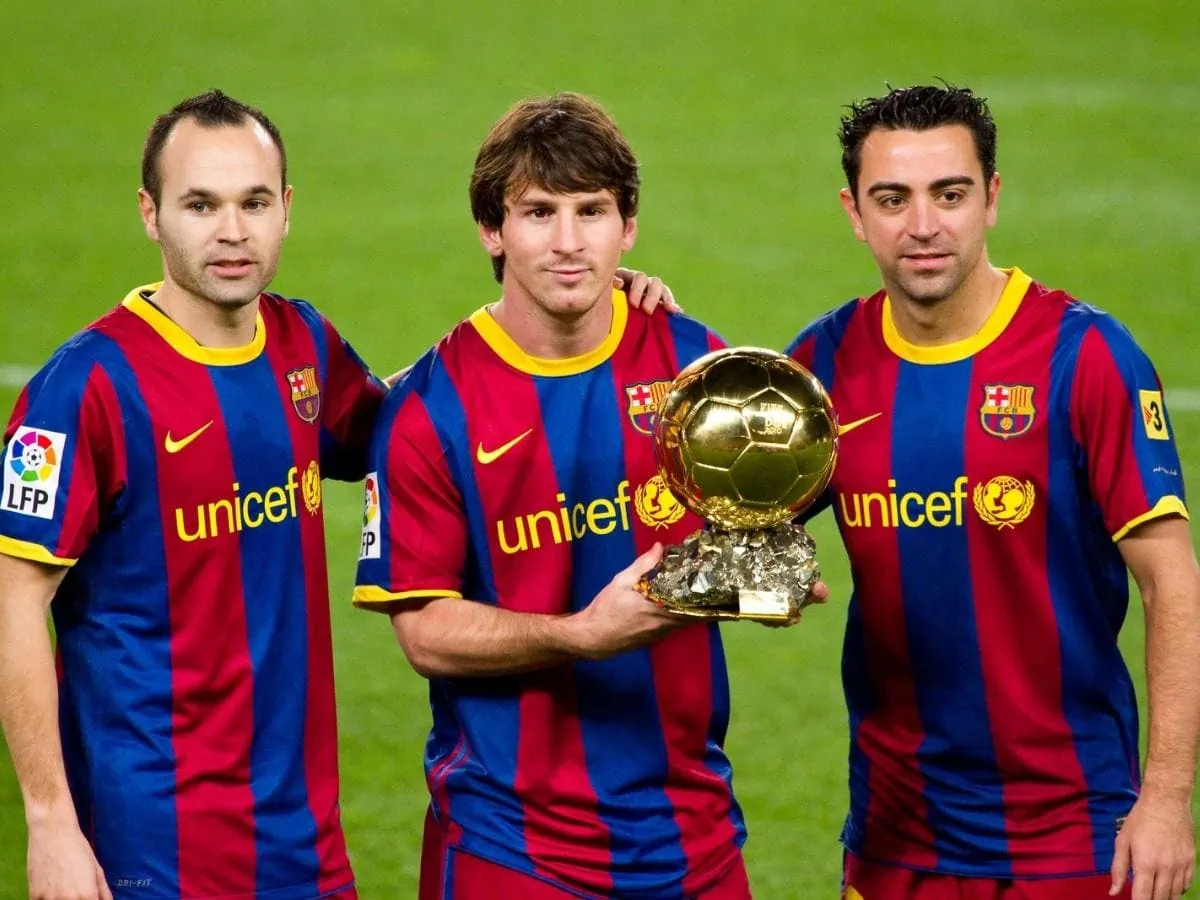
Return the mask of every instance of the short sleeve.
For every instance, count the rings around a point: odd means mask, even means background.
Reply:
[[[462,498],[451,471],[444,446],[430,414],[421,397],[401,382],[389,397],[377,422],[368,455],[370,471],[366,474],[362,538],[353,603],[360,608],[388,609],[398,601],[442,596],[461,597],[468,539],[468,528]]]
[[[320,326],[325,332],[325,345],[328,349],[326,383],[329,398],[322,411],[322,472],[337,480],[358,481],[366,470],[367,453],[375,420],[387,391],[386,385],[372,373],[354,349],[324,317],[320,317]]]
[[[1119,540],[1137,525],[1154,518],[1174,514],[1187,517],[1182,470],[1161,382],[1152,364],[1127,330],[1114,320],[1105,316],[1085,333],[1079,352],[1072,392],[1072,427],[1085,455],[1089,486],[1112,540]]]
[[[0,478],[0,553],[52,564],[73,565],[84,552],[116,494],[125,483],[120,409],[111,383],[102,367],[61,353],[41,370],[22,392],[4,433],[3,474]]]

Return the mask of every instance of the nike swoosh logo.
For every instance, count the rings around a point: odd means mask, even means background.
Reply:
[[[532,428],[494,450],[490,451],[485,450],[481,441],[477,446],[476,458],[479,463],[483,465],[487,465],[495,461],[509,451],[530,434],[534,431]]]
[[[192,433],[179,440],[173,440],[169,431],[165,437],[164,448],[168,454],[174,454],[179,452],[185,448],[193,442],[211,426],[214,422],[210,421]]]
[[[855,421],[840,425],[838,434],[840,438],[853,430],[879,417],[883,414],[880,412]]]

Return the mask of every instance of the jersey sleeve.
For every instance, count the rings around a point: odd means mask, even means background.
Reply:
[[[1073,383],[1071,420],[1076,439],[1083,448],[1090,490],[1099,507],[1109,534],[1117,542],[1139,524],[1162,516],[1176,514],[1187,517],[1181,464],[1159,377],[1151,363],[1126,329],[1107,317],[1088,329],[1082,340]]]
[[[824,320],[818,320],[807,327],[789,343],[784,352],[790,358],[818,377],[828,389],[831,378],[828,374],[823,379],[817,370],[816,355],[818,330]],[[828,485],[825,490],[797,515],[794,521],[800,524],[806,524],[832,505],[833,497],[833,489]]]
[[[401,381],[387,400],[376,427],[369,452],[370,471],[366,474],[362,538],[353,602],[358,608],[386,611],[399,601],[436,597],[461,597],[468,542],[468,527],[462,499],[434,421],[420,395]]]
[[[362,479],[366,469],[367,453],[375,420],[387,391],[386,385],[374,375],[349,343],[322,316],[321,323],[326,332],[326,345],[328,349],[326,386],[329,393],[328,402],[322,414],[321,461],[322,473],[339,480],[356,481]]]
[[[125,481],[121,410],[111,383],[102,367],[82,360],[82,354],[61,353],[41,370],[22,391],[4,433],[3,474],[0,478],[0,553],[50,564],[71,566],[80,558]]]

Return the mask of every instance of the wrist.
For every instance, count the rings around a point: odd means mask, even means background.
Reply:
[[[79,827],[75,809],[68,796],[64,795],[51,800],[33,800],[26,798],[25,805],[26,824],[29,829],[62,827],[66,826]]]
[[[570,658],[587,658],[589,654],[586,623],[579,612],[566,615],[554,615],[546,617],[547,643],[553,651]]]
[[[1150,796],[1156,799],[1173,800],[1189,804],[1191,799],[1194,787],[1194,780],[1185,776],[1176,776],[1147,772],[1144,777],[1140,792],[1140,796]]]

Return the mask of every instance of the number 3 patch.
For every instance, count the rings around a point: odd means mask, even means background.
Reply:
[[[1165,414],[1162,395],[1160,391],[1139,390],[1142,421],[1147,435],[1150,439],[1159,440],[1169,440],[1169,434]]]

